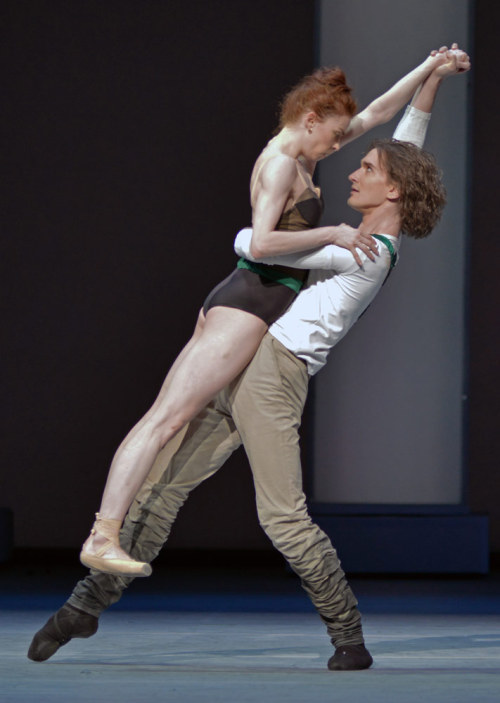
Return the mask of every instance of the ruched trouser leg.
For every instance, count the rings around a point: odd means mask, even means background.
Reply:
[[[253,363],[246,371],[245,382],[235,386],[231,393],[231,412],[247,453],[252,468],[260,523],[274,545],[301,579],[301,583],[325,624],[334,646],[363,643],[361,618],[354,595],[347,581],[336,552],[329,538],[309,517],[303,488],[298,429],[307,393],[308,378],[305,365],[270,335],[266,335]]]
[[[178,449],[170,459],[169,444],[160,454],[142,488],[126,516],[120,535],[120,545],[136,559],[150,562],[156,557],[167,540],[179,510],[192,490],[221,467],[241,442],[231,418],[218,411],[212,403],[190,423]],[[77,583],[68,601],[70,605],[98,617],[100,613],[119,600],[124,590],[134,579],[130,577],[124,577],[92,571],[86,577]]]
[[[162,452],[128,514],[121,532],[121,544],[134,558],[149,562],[156,557],[167,539],[176,516],[192,489],[214,473],[243,441],[253,471],[259,520],[267,535],[301,579],[301,583],[325,624],[334,646],[363,643],[361,620],[356,601],[329,538],[310,518],[303,493],[298,431],[307,391],[308,379],[305,365],[267,333],[254,358],[243,374],[218,396],[189,426],[179,448],[171,458],[167,458],[169,446]],[[133,579],[94,572],[76,584],[68,603],[95,616],[117,601]]]

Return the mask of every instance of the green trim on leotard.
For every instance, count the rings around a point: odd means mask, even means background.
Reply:
[[[299,293],[305,281],[285,274],[281,271],[276,269],[271,265],[261,264],[249,261],[243,258],[240,258],[237,263],[237,268],[249,270],[257,274],[286,286],[295,292]]]

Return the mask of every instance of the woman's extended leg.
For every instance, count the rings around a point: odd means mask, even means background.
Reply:
[[[198,325],[195,335],[174,364],[173,373],[169,373],[153,406],[127,436],[118,449],[113,460],[104,492],[99,513],[100,520],[106,520],[108,534],[100,534],[98,520],[95,529],[84,545],[81,557],[86,565],[102,570],[120,573],[148,574],[132,560],[109,536],[110,529],[119,528],[132,501],[143,482],[161,448],[221,390],[243,370],[255,353],[268,326],[258,317],[237,309],[215,306],[208,311],[204,325]]]

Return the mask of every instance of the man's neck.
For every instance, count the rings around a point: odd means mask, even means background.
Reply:
[[[401,223],[399,215],[395,211],[391,203],[388,207],[378,207],[368,212],[363,212],[362,220],[359,229],[360,233],[367,234],[374,234],[378,233],[391,235],[399,238]]]

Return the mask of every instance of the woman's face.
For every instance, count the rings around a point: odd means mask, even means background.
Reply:
[[[334,115],[321,119],[312,111],[306,115],[305,121],[307,132],[306,148],[309,153],[305,155],[314,160],[318,161],[328,156],[339,149],[342,138],[349,125],[351,118],[346,115]]]

